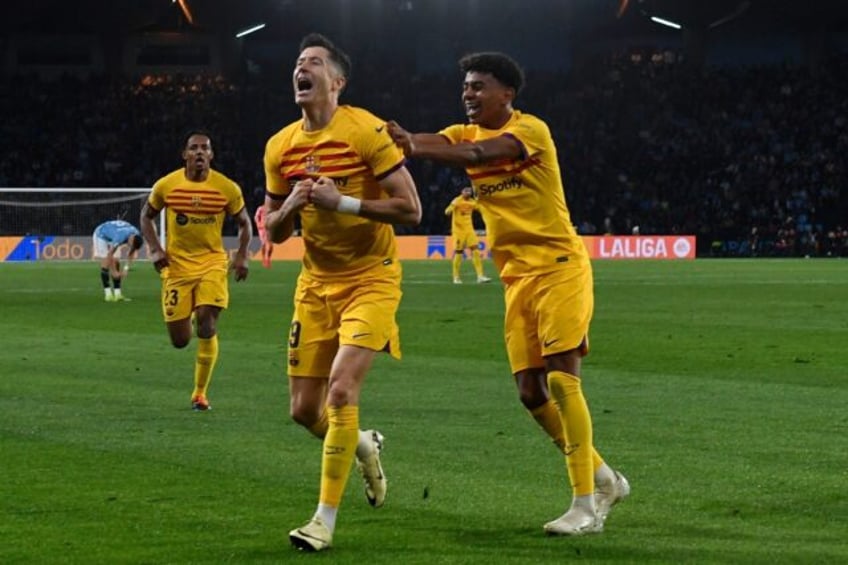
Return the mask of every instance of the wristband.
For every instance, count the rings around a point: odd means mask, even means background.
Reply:
[[[342,195],[337,206],[336,211],[340,213],[355,215],[359,215],[361,204],[361,200],[347,195]]]

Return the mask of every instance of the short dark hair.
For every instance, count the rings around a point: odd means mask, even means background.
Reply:
[[[133,250],[140,250],[143,244],[143,239],[141,235],[132,234],[130,238],[130,245]]]
[[[524,72],[520,65],[508,55],[498,52],[479,52],[463,56],[459,61],[459,66],[463,73],[478,72],[490,74],[503,85],[513,89],[517,96],[525,83]]]
[[[325,36],[319,33],[311,33],[302,38],[299,48],[301,52],[309,47],[323,47],[329,52],[331,61],[339,68],[343,77],[349,82],[352,68],[351,60],[347,54],[339,48],[329,39]]]
[[[187,130],[183,137],[183,141],[181,151],[187,146],[189,141],[192,136],[199,135],[207,137],[210,141],[210,145],[214,146],[211,134],[208,131],[198,128]]]

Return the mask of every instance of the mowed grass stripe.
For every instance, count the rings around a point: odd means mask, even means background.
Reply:
[[[519,404],[502,345],[503,296],[499,283],[451,285],[448,261],[406,262],[404,296],[399,317],[404,358],[400,363],[381,356],[366,382],[361,421],[386,433],[385,465],[390,489],[386,507],[376,512],[365,503],[360,478],[353,472],[344,500],[333,551],[308,557],[291,551],[285,534],[308,518],[316,504],[321,444],[289,420],[285,349],[297,263],[276,263],[270,271],[255,265],[246,284],[231,284],[231,308],[220,318],[221,352],[211,391],[213,412],[199,415],[188,410],[194,343],[184,352],[171,349],[160,314],[158,278],[148,264],[138,264],[125,285],[131,304],[103,304],[96,264],[0,265],[0,447],[4,480],[0,482],[0,561],[4,563],[275,563],[316,559],[344,563],[558,563],[575,559],[596,563],[838,563],[848,561],[842,525],[848,520],[848,499],[844,494],[848,429],[844,334],[848,326],[848,261],[790,261],[595,262],[596,302],[591,354],[584,362],[584,384],[594,416],[597,448],[633,482],[633,496],[613,512],[602,535],[576,539],[545,539],[540,525],[564,512],[569,496],[563,461]]]

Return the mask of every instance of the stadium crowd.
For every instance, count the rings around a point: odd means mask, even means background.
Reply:
[[[573,219],[582,234],[697,234],[700,255],[745,256],[848,256],[848,171],[843,157],[848,149],[848,56],[837,56],[816,67],[695,68],[672,57],[641,57],[630,53],[574,68],[568,74],[530,72],[528,90],[519,96],[516,107],[544,118],[553,128]],[[218,76],[171,76],[134,78],[66,76],[52,82],[25,75],[0,79],[0,110],[5,117],[0,138],[0,187],[147,187],[161,171],[179,167],[180,160],[173,148],[187,128],[200,126],[212,132],[216,151],[215,166],[240,183],[251,210],[261,204],[264,192],[262,157],[266,138],[299,115],[288,86],[270,86],[251,74],[234,81]],[[361,64],[341,102],[360,106],[419,131],[435,130],[461,119],[460,76],[446,73],[430,76],[407,74],[407,80],[396,80],[403,70]],[[445,234],[450,229],[443,210],[467,182],[462,172],[426,163],[411,163],[425,212],[421,225],[402,233]],[[431,101],[456,99],[455,108]]]

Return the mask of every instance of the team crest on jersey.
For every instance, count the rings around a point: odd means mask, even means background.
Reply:
[[[191,200],[191,206],[196,209],[196,208],[200,208],[203,202],[201,196],[197,195],[192,195]]]
[[[320,160],[319,156],[315,155],[308,155],[305,160],[305,170],[310,173],[318,173],[320,170]]]

